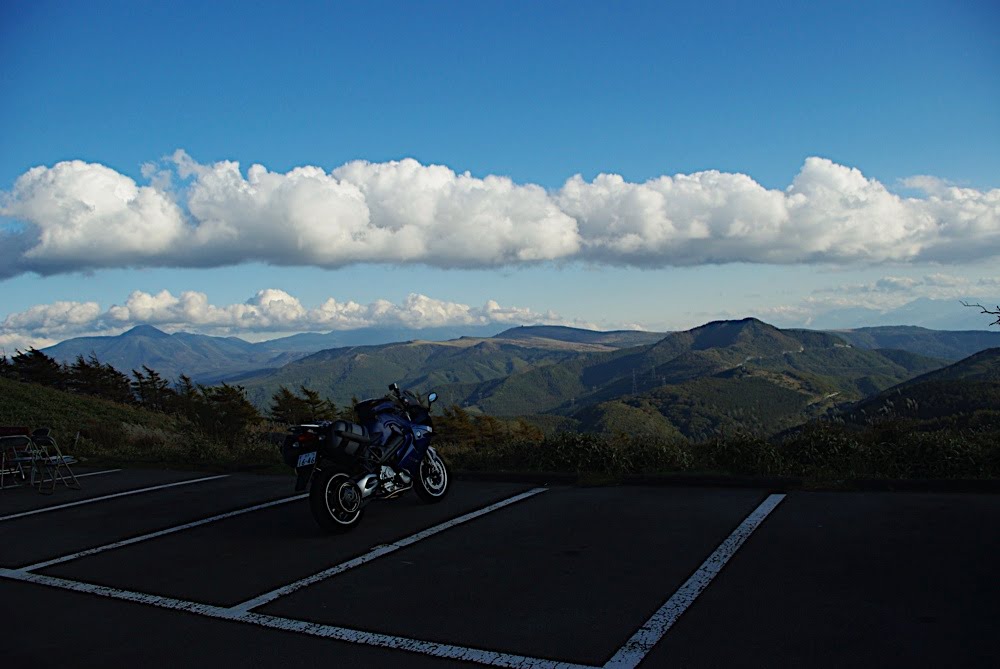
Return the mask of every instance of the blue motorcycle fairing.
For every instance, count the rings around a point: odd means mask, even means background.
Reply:
[[[419,467],[430,445],[432,431],[431,427],[423,425],[410,424],[410,430],[403,445],[397,452],[396,463],[414,477],[419,476]]]
[[[405,414],[398,412],[399,405],[388,399],[376,399],[359,403],[357,408],[361,422],[372,441],[371,447],[384,447],[399,434],[404,438],[389,460],[392,465],[404,469],[413,476],[419,475],[419,466],[430,444],[433,430],[431,426],[410,421]]]

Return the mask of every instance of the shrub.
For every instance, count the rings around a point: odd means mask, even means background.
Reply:
[[[733,474],[770,476],[784,473],[784,463],[781,453],[776,446],[761,438],[749,435],[737,435],[731,437],[712,440],[697,447],[695,461],[701,468]]]
[[[807,428],[793,438],[780,444],[779,448],[785,464],[785,472],[790,475],[815,479],[830,478],[866,478],[871,477],[867,451],[857,437],[851,434],[841,426],[827,423],[820,423]]]

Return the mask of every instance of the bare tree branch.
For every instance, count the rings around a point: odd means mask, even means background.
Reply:
[[[1000,305],[996,306],[995,310],[991,310],[978,303],[971,304],[961,300],[961,304],[966,307],[976,307],[981,309],[981,313],[997,316],[997,319],[989,325],[1000,325]]]

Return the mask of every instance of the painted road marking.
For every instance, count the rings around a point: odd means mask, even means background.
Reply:
[[[78,478],[100,475],[118,472],[123,470],[120,468],[116,469],[104,470],[101,471],[78,474],[74,475]]]
[[[784,498],[785,494],[772,494],[757,507],[702,564],[692,575],[615,654],[605,665],[605,669],[631,669],[637,666],[663,637],[677,620],[706,588],[728,561],[771,512]]]
[[[232,611],[248,611],[295,592],[300,589],[361,565],[427,538],[445,530],[546,491],[548,488],[536,488],[450,520],[390,544],[378,546],[363,555],[318,573],[233,606]]]
[[[224,474],[177,482],[128,491],[52,506],[0,517],[0,522],[71,507],[99,502],[105,500],[149,492],[167,488],[204,482],[229,477]]]
[[[532,657],[394,636],[254,613],[245,612],[238,614],[239,620],[264,627],[371,646],[395,649],[443,658],[472,662],[485,665],[518,669],[598,669],[587,665]]]
[[[232,511],[158,531],[70,554],[62,556],[21,568],[20,571],[32,571],[84,557],[130,545],[232,517],[306,498],[309,494],[302,494]]]
[[[17,570],[0,569],[0,577],[78,592],[190,613],[207,617],[256,625],[262,627],[326,638],[375,647],[389,648],[444,658],[462,660],[493,666],[521,669],[596,669],[584,665],[516,655],[362,631],[267,615],[125,590]]]
[[[364,556],[232,607],[222,607],[59,578],[30,572],[47,563],[21,569],[0,569],[0,578],[4,578],[137,603],[256,626],[370,646],[394,649],[493,666],[522,669],[615,669],[636,667],[665,635],[676,621],[706,588],[742,545],[784,498],[783,494],[771,494],[727,537],[693,574],[602,667],[597,667],[382,634],[257,613],[250,610],[313,583],[414,543],[451,527],[546,490],[537,488],[421,532],[389,545],[377,547]],[[296,498],[288,498],[267,504],[282,503]],[[167,531],[179,531],[187,526],[178,526]],[[109,550],[113,544],[99,550]]]

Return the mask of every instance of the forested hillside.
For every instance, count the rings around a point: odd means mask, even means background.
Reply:
[[[505,378],[528,370],[572,359],[589,352],[613,350],[605,345],[542,339],[462,338],[445,342],[418,341],[377,346],[333,349],[317,353],[265,374],[249,376],[239,379],[252,401],[261,406],[282,385],[293,387],[305,385],[315,389],[339,404],[349,403],[352,397],[364,398],[383,394],[388,384],[395,382],[404,387],[424,390],[437,389],[445,403],[464,403],[465,397],[456,393],[455,388],[474,388],[482,382]]]
[[[652,345],[584,355],[471,387],[443,387],[438,391],[492,415],[520,415],[547,412],[572,416],[586,426],[603,426],[607,421],[595,417],[595,412],[616,414],[611,405],[655,408],[661,419],[650,415],[645,422],[663,420],[659,430],[676,431],[693,438],[705,438],[721,430],[743,428],[755,433],[770,434],[818,415],[834,404],[854,401],[945,364],[941,361],[901,351],[855,349],[834,335],[804,330],[780,330],[755,319],[711,323],[687,332],[672,333]]]
[[[892,418],[905,420],[912,429],[926,431],[941,429],[1000,429],[1000,347],[983,351],[947,367],[917,377],[881,392],[835,414],[834,418],[847,424],[862,426]]]

